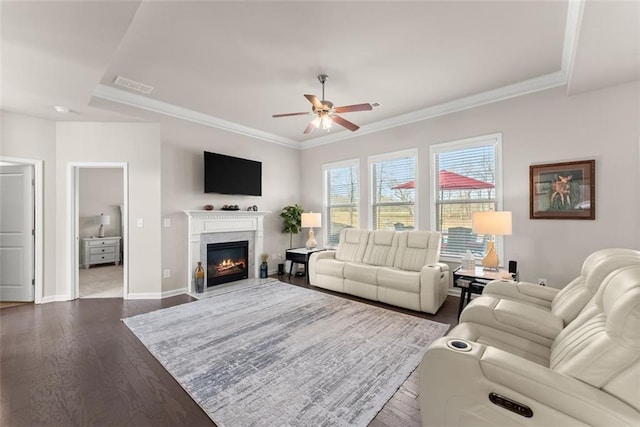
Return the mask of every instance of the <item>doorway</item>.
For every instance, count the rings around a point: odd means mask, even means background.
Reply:
[[[126,298],[128,292],[127,215],[127,163],[100,162],[69,164],[68,174],[69,180],[69,218],[72,241],[70,253],[70,299],[81,298]]]
[[[0,192],[1,198],[0,207],[2,211],[0,215],[0,301],[41,303],[43,296],[43,192],[42,160],[37,160],[0,156]]]

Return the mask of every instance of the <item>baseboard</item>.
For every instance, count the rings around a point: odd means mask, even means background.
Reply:
[[[163,291],[161,294],[161,298],[166,298],[175,296],[188,293],[190,289],[186,288],[179,288],[181,289],[176,289],[167,291]]]
[[[125,299],[161,299],[162,297],[162,293],[160,292],[149,292],[147,293],[128,293]]]
[[[54,295],[52,296],[44,296],[41,301],[40,303],[60,302],[65,301],[69,301],[70,299],[68,295]]]
[[[135,293],[129,293],[125,299],[133,299],[131,300],[140,299],[162,299],[179,295],[188,293],[188,288],[181,288],[167,291],[159,292]]]
[[[448,291],[448,295],[451,296],[460,297],[461,291],[460,289],[453,288],[449,288]]]

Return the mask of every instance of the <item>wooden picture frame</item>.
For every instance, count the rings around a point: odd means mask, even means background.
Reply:
[[[530,165],[530,219],[578,219],[595,220],[595,160],[584,160],[571,162]]]

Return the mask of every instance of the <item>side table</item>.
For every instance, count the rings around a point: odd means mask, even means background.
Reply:
[[[309,283],[308,263],[311,253],[322,251],[326,250],[317,248],[310,249],[304,248],[294,248],[286,250],[286,260],[291,261],[291,264],[288,275],[290,280],[294,263],[299,264],[303,264],[305,268],[306,283]]]
[[[497,271],[489,271],[485,270],[481,267],[476,267],[473,269],[464,269],[460,266],[454,270],[453,274],[454,286],[460,288],[461,292],[458,314],[458,320],[465,305],[469,303],[471,298],[471,294],[482,294],[486,284],[493,280],[518,280],[518,273],[513,274],[504,269],[500,269]]]

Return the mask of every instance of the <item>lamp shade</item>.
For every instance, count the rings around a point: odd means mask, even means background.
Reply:
[[[472,220],[472,231],[477,234],[498,235],[512,235],[512,212],[508,211],[487,211],[485,212],[479,212],[473,213]]]
[[[308,213],[302,213],[301,218],[301,225],[303,228],[312,227],[321,227],[321,221],[322,221],[320,213],[316,213],[310,212]]]
[[[110,225],[110,216],[108,215],[101,214],[100,217],[100,224],[103,225]]]

